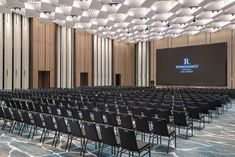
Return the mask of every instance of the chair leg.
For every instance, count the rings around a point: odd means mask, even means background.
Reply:
[[[53,147],[56,139],[57,133],[56,131],[52,142],[52,147]]]
[[[37,126],[34,126],[33,134],[32,135],[31,140],[33,140],[33,138],[37,129]]]
[[[83,157],[85,154],[86,149],[88,141],[88,138],[85,142],[83,153]]]
[[[169,138],[168,141],[167,154],[169,153],[169,147],[170,141],[170,137],[167,138]]]

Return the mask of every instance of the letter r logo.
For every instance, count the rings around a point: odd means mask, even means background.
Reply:
[[[186,58],[184,60],[184,65],[189,65],[190,63],[189,64],[189,60],[190,59]]]

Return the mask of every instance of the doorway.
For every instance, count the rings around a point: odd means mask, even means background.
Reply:
[[[121,86],[121,74],[116,74],[115,79],[115,85],[117,86]]]
[[[39,71],[38,76],[38,87],[41,88],[50,88],[50,71]]]
[[[88,73],[84,72],[81,72],[80,75],[80,86],[88,86]]]

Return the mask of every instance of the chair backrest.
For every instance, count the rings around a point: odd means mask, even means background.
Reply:
[[[124,114],[120,114],[121,125],[123,128],[132,129],[133,129],[132,117],[130,115]]]
[[[105,114],[107,119],[107,124],[113,126],[118,126],[118,124],[117,117],[115,113],[109,113],[111,112]]]
[[[58,112],[57,107],[54,105],[50,105],[51,113],[53,115],[59,115]]]
[[[153,118],[152,122],[153,126],[153,132],[158,135],[163,136],[168,136],[168,134],[167,121],[164,119],[157,118]]]
[[[45,116],[44,114],[43,119],[44,117],[45,127],[48,129],[54,131],[56,130],[53,120],[53,117],[49,115],[50,116]]]
[[[66,122],[65,124],[65,119],[63,118],[55,117],[56,123],[58,128],[57,128],[59,132],[67,134],[69,133],[67,127]]]
[[[109,145],[113,146],[117,146],[118,145],[117,142],[116,137],[114,132],[114,128],[110,126],[100,125],[100,129],[102,138],[102,142]]]
[[[36,126],[43,127],[44,127],[43,124],[42,118],[41,117],[39,113],[32,113],[32,115],[34,122],[36,125]]]
[[[158,118],[165,119],[166,119],[166,120],[168,124],[170,120],[169,119],[170,114],[171,114],[169,110],[165,109],[158,109],[157,112]]]
[[[134,116],[136,128],[136,130],[141,132],[148,133],[150,132],[148,120],[146,117],[140,116]]]
[[[31,121],[30,116],[28,111],[23,111],[21,112],[23,120],[23,121],[28,124],[31,124]]]
[[[134,131],[121,128],[119,128],[119,132],[121,144],[121,147],[125,149],[133,151],[137,151],[138,149],[136,138],[135,132]]]
[[[79,114],[78,109],[74,108],[72,110],[71,108],[72,117],[73,119],[80,120],[81,119]]]
[[[94,141],[99,142],[100,140],[100,139],[97,132],[96,125],[93,123],[86,123],[85,121],[84,126],[85,130],[86,138],[91,140]]]
[[[16,121],[22,122],[22,120],[19,112],[21,111],[17,109],[12,109],[13,116]]]
[[[104,123],[103,115],[101,111],[95,111],[93,112],[95,121],[97,123],[105,124]]]
[[[92,121],[91,116],[91,115],[90,111],[86,110],[82,110],[82,118],[84,121],[88,121],[88,122]]]
[[[61,107],[60,109],[61,115],[65,117],[69,117],[68,112],[66,107]]]
[[[80,126],[78,122],[79,121],[71,120],[69,118],[68,122],[70,129],[72,135],[76,137],[83,137],[82,131]]]
[[[182,126],[187,126],[186,115],[186,113],[181,111],[173,111],[174,123],[175,125]]]
[[[6,118],[4,111],[1,105],[0,108],[0,117],[5,118]]]
[[[42,107],[43,113],[48,114],[49,114],[48,106],[46,104],[42,105]]]
[[[200,117],[198,107],[196,107],[188,106],[187,109],[188,114],[189,118],[196,119],[200,119]]]

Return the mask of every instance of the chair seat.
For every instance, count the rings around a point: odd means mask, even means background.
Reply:
[[[137,140],[137,145],[139,153],[140,152],[144,150],[149,147],[149,143]]]

